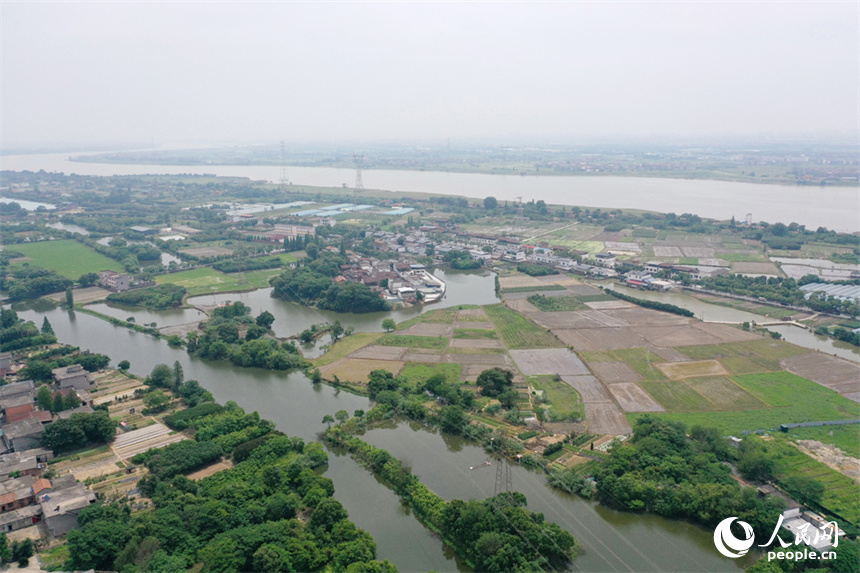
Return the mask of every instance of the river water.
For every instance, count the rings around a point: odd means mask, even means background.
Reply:
[[[641,209],[663,212],[694,213],[704,217],[727,220],[732,217],[742,221],[750,212],[754,221],[798,223],[813,229],[822,226],[842,232],[860,231],[860,189],[856,186],[835,187],[787,186],[717,181],[603,176],[526,176],[383,170],[363,170],[365,188],[399,192],[417,192],[455,195],[481,199],[490,195],[502,200],[543,200],[548,203],[586,207]],[[236,176],[273,182],[280,179],[280,166],[189,166],[87,163],[70,161],[68,154],[0,155],[0,169],[16,171],[29,170],[108,176],[146,174],[212,174],[222,176]],[[290,166],[290,177],[295,184],[328,187],[341,187],[355,180],[354,170]]]
[[[21,317],[39,324],[47,315],[60,341],[110,355],[113,364],[128,358],[133,373],[146,376],[156,364],[181,362],[187,379],[198,379],[221,403],[231,400],[274,421],[282,432],[309,440],[317,439],[323,429],[322,416],[341,410],[368,409],[372,404],[364,398],[321,385],[313,386],[303,374],[237,368],[225,362],[212,362],[190,357],[183,349],[172,349],[163,340],[112,325],[85,313],[70,313],[54,306],[31,306],[18,310]],[[574,562],[573,571],[716,571],[737,572],[753,559],[731,560],[720,557],[712,545],[711,532],[685,522],[667,520],[653,515],[618,512],[547,487],[543,473],[513,467],[514,488],[527,496],[529,507],[569,530],[583,546],[583,554]],[[335,481],[336,494],[358,526],[370,531],[378,543],[378,557],[391,560],[402,571],[463,571],[468,569],[431,533],[418,522],[396,496],[361,466],[342,453],[332,452],[326,474]],[[365,438],[404,459],[430,488],[446,498],[482,498],[493,494],[494,468],[490,467],[469,472],[467,468],[487,458],[481,447],[405,422],[372,431]],[[489,303],[495,300],[492,276],[448,271],[442,275],[450,285],[463,280],[463,288],[449,289],[449,304]],[[244,296],[253,310],[269,309],[286,332],[301,330],[307,320],[319,322],[320,316],[303,318],[292,313],[295,305],[270,298],[264,290],[231,297]],[[379,330],[382,316],[359,315],[353,322],[342,315],[330,315],[359,330]],[[160,326],[170,321],[161,313],[150,314]],[[391,313],[398,321],[407,318],[415,309],[402,316]],[[126,310],[121,308],[114,311],[121,316]]]

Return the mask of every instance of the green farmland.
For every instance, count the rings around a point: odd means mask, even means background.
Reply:
[[[72,239],[52,241],[44,241],[33,243],[21,243],[14,245],[14,250],[22,253],[28,258],[31,265],[54,271],[69,279],[77,279],[83,274],[108,270],[121,272],[125,269],[122,264],[95,251],[83,244]]]
[[[207,267],[156,276],[157,284],[176,284],[186,288],[189,296],[246,290],[268,287],[270,278],[280,273],[280,269],[270,269],[258,271],[225,274]]]

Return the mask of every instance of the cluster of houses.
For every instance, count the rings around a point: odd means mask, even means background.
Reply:
[[[436,302],[444,297],[446,289],[445,282],[427,271],[425,265],[382,261],[372,257],[362,257],[352,251],[346,251],[348,264],[340,266],[341,274],[334,278],[335,282],[359,282],[369,287],[388,301],[406,304],[412,304],[420,300],[426,303]]]
[[[71,475],[46,478],[47,462],[53,458],[52,450],[41,447],[41,439],[46,427],[56,419],[51,412],[37,409],[37,392],[33,381],[27,380],[0,386],[0,453],[0,531],[5,533],[42,523],[48,536],[59,538],[77,525],[77,516],[80,510],[96,501],[95,494]],[[76,394],[82,405],[57,413],[57,419],[66,418],[77,412],[93,413],[90,391],[95,383],[92,375],[79,364],[53,370],[52,393]]]

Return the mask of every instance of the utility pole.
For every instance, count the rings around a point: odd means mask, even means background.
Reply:
[[[354,154],[353,158],[356,168],[356,178],[354,190],[354,194],[358,195],[360,193],[364,191],[364,187],[362,179],[361,166],[364,159],[363,155]]]

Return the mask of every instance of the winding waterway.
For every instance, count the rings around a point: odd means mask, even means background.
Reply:
[[[455,195],[481,199],[489,195],[501,200],[543,200],[547,203],[588,207],[642,209],[663,212],[694,213],[704,217],[726,220],[732,217],[742,221],[751,212],[754,221],[798,223],[813,229],[822,226],[842,232],[860,231],[860,189],[856,186],[790,186],[699,180],[604,176],[527,176],[384,170],[363,170],[365,188],[397,192],[416,192]],[[280,166],[242,166],[111,164],[72,162],[68,154],[0,155],[0,170],[58,172],[100,176],[154,174],[212,174],[222,176],[235,176],[273,182],[280,179]],[[295,184],[339,188],[355,179],[354,171],[346,169],[305,167],[290,167],[290,177]]]
[[[276,422],[279,430],[308,440],[317,439],[324,426],[322,416],[343,409],[350,412],[371,407],[367,399],[321,385],[313,386],[303,374],[239,368],[225,362],[212,362],[190,357],[182,349],[171,349],[165,341],[109,324],[85,313],[71,313],[50,305],[19,308],[20,317],[39,323],[47,315],[60,341],[111,356],[113,365],[125,358],[131,362],[131,372],[145,376],[156,364],[181,362],[187,379],[198,379],[221,403],[231,400]],[[513,467],[514,488],[527,496],[529,507],[569,530],[583,545],[583,554],[573,563],[573,571],[652,571],[685,572],[689,571],[736,572],[751,561],[720,558],[713,547],[710,531],[685,522],[668,520],[653,515],[619,512],[549,488],[542,473]],[[365,469],[340,452],[332,452],[326,474],[335,481],[336,496],[348,510],[352,520],[375,536],[379,557],[393,561],[401,571],[463,571],[467,569],[440,540],[422,526],[396,496]],[[369,432],[365,439],[404,459],[430,488],[446,498],[482,498],[493,494],[494,468],[471,471],[467,468],[487,458],[480,446],[406,422]],[[492,277],[450,271],[444,274],[445,281],[464,280],[463,288],[449,290],[452,304],[486,303],[495,301]],[[255,310],[268,309],[294,333],[305,322],[293,314],[294,305],[270,298],[265,291],[241,294]],[[364,317],[352,324],[359,330],[379,330],[381,316]],[[457,291],[463,291],[463,302],[454,296]],[[349,317],[333,315],[350,325]],[[165,318],[154,318],[160,325],[165,323]]]

